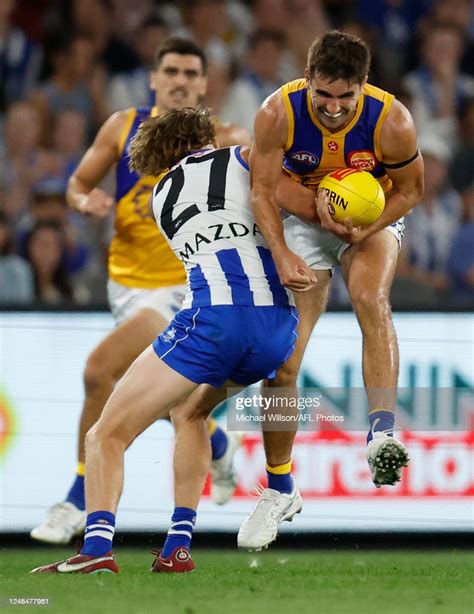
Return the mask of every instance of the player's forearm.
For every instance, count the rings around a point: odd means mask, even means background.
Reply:
[[[286,248],[284,236],[284,229],[278,206],[271,198],[262,195],[252,194],[252,208],[257,225],[260,231],[266,240],[272,253],[276,253],[282,248]]]
[[[77,177],[73,175],[69,180],[68,185],[66,196],[69,207],[78,211],[82,213],[82,205],[89,192],[93,189],[94,186],[87,186],[84,182],[80,181]]]
[[[316,208],[315,199],[315,192],[291,179],[282,175],[277,187],[275,199],[278,207],[311,223],[318,223],[319,219]]]

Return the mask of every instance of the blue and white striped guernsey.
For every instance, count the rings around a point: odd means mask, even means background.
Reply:
[[[270,251],[264,238],[256,224],[251,210],[248,166],[241,156],[238,146],[219,149],[208,149],[193,153],[182,160],[154,186],[152,206],[155,218],[164,236],[177,256],[184,264],[188,277],[188,289],[182,308],[222,305],[285,306],[294,304],[292,295],[281,285]]]

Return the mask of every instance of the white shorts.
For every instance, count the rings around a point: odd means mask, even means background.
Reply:
[[[151,289],[130,288],[109,279],[107,287],[108,298],[110,309],[117,325],[121,323],[126,319],[134,315],[141,309],[146,308],[150,308],[155,310],[169,322],[172,320],[181,307],[187,289],[187,285],[180,285]]]
[[[325,230],[318,224],[313,224],[304,222],[296,216],[291,215],[284,220],[285,238],[288,247],[305,261],[307,265],[316,270],[325,270],[332,269],[340,264],[341,255],[351,246],[330,232]],[[398,242],[400,249],[404,228],[403,217],[391,225],[385,228],[394,235]]]

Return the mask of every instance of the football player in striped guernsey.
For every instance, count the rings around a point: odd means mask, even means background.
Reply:
[[[138,128],[145,119],[171,109],[197,105],[207,88],[207,59],[202,50],[190,40],[172,36],[156,52],[155,66],[150,75],[151,86],[155,93],[154,107],[133,108],[115,113],[103,125],[69,182],[68,197],[70,205],[82,214],[103,218],[115,209],[114,235],[109,248],[109,278],[108,287],[109,303],[117,326],[89,355],[84,373],[85,394],[78,435],[78,462],[76,475],[64,501],[54,504],[48,511],[46,520],[30,532],[33,539],[56,544],[68,543],[73,536],[83,531],[85,519],[84,479],[85,475],[84,442],[86,433],[98,418],[115,384],[134,360],[168,324],[180,307],[185,290],[185,272],[182,264],[172,251],[149,215],[148,202],[156,177],[139,175],[129,168],[129,146]],[[232,461],[240,440],[237,432],[227,433],[212,418],[208,422],[211,437],[212,475],[211,495],[216,504],[224,504],[233,494],[236,484]],[[220,145],[247,143],[249,138],[245,131],[232,124],[219,124],[217,136]],[[115,165],[116,171],[116,193],[114,199],[99,187],[102,179]],[[177,438],[181,435],[178,424]]]
[[[119,571],[112,550],[116,511],[123,485],[124,453],[137,436],[157,420],[174,413],[189,422],[187,442],[177,439],[174,456],[175,480],[175,507],[169,532],[163,550],[157,555],[152,567],[153,572],[188,572],[194,569],[190,548],[198,503],[210,464],[209,439],[205,421],[206,415],[197,416],[194,408],[204,406],[210,409],[225,387],[241,388],[265,378],[271,378],[292,353],[296,339],[297,316],[292,294],[282,286],[267,243],[255,222],[250,206],[248,148],[239,146],[217,149],[215,127],[208,110],[176,109],[143,123],[131,145],[131,162],[134,169],[146,175],[154,175],[163,167],[171,168],[154,187],[151,203],[151,212],[172,250],[183,263],[187,273],[187,290],[183,305],[168,327],[136,360],[114,389],[99,420],[86,435],[86,486],[87,518],[84,545],[80,554],[63,561],[35,569],[32,573],[90,573]],[[301,262],[297,291],[307,291],[315,282],[314,272]],[[296,489],[291,508],[286,511],[287,519],[301,510],[301,498]],[[309,219],[314,215],[314,202],[307,207]],[[192,403],[180,404],[189,397]]]

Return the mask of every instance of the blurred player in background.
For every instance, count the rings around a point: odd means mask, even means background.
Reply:
[[[45,522],[31,531],[31,538],[51,543],[66,543],[84,528],[85,515],[84,486],[84,442],[86,433],[97,420],[116,383],[134,360],[166,327],[180,307],[184,296],[186,275],[182,265],[158,231],[149,213],[149,198],[157,177],[141,177],[129,168],[129,144],[143,120],[173,108],[196,107],[206,90],[207,60],[202,50],[188,39],[171,37],[157,50],[155,67],[150,76],[150,84],[155,93],[155,108],[133,108],[115,113],[105,122],[69,182],[68,199],[71,206],[85,215],[107,217],[115,206],[115,233],[109,248],[109,274],[108,293],[111,310],[117,326],[89,355],[84,374],[85,396],[79,429],[77,474],[65,501],[54,505],[49,511]],[[231,461],[240,441],[236,433],[225,433],[212,418],[209,422],[212,452],[212,497],[216,503],[223,504],[231,497],[236,485]],[[247,133],[232,124],[218,126],[217,139],[221,146],[249,142]],[[115,200],[98,187],[102,180],[116,164],[116,191]]]
[[[208,110],[176,109],[144,122],[131,146],[132,165],[140,172],[156,175],[162,167],[172,168],[153,189],[152,212],[166,240],[185,265],[188,276],[188,287],[183,306],[166,330],[139,357],[114,389],[99,420],[88,433],[86,442],[87,492],[87,518],[84,546],[79,554],[69,559],[35,569],[32,573],[90,573],[119,571],[112,550],[116,511],[123,485],[124,453],[137,436],[158,419],[166,417],[170,411],[183,413],[183,405],[175,407],[190,395],[205,396],[209,402],[224,385],[240,388],[272,375],[293,351],[296,337],[297,318],[291,293],[282,287],[265,239],[257,227],[251,210],[248,171],[248,149],[240,146],[217,149],[215,128]],[[189,554],[197,507],[209,467],[209,440],[204,418],[191,413],[189,422],[194,428],[193,438],[184,446],[178,438],[175,451],[175,471],[194,475],[190,486],[177,483],[174,515],[163,550],[154,560],[152,572],[191,572],[195,566]],[[315,281],[313,271],[302,265],[307,288]]]
[[[326,304],[333,267],[340,265],[363,336],[363,374],[369,405],[368,461],[375,486],[395,484],[401,478],[401,468],[408,463],[408,455],[403,445],[393,437],[399,360],[396,334],[393,326],[389,298],[400,246],[404,215],[417,204],[423,193],[423,162],[418,150],[414,124],[408,110],[390,94],[366,83],[371,54],[363,41],[349,34],[332,31],[315,40],[309,50],[305,78],[286,84],[265,101],[256,117],[254,141],[251,154],[252,202],[257,223],[267,239],[283,285],[297,291],[305,284],[305,265],[314,270],[319,282],[307,292],[295,295],[300,321],[295,352],[270,385],[278,387],[295,387],[297,375],[309,337]],[[370,226],[362,229],[336,223],[330,216],[326,193],[318,195],[317,210],[322,225],[305,223],[293,215],[282,223],[279,211],[282,202],[313,201],[319,182],[327,173],[347,167],[366,170],[379,180],[386,194],[386,207],[380,218]],[[300,496],[290,474],[294,432],[265,432],[264,437],[270,488],[264,490],[255,509],[239,530],[239,547],[260,550],[276,537],[278,525]],[[280,181],[282,160],[287,182]]]

